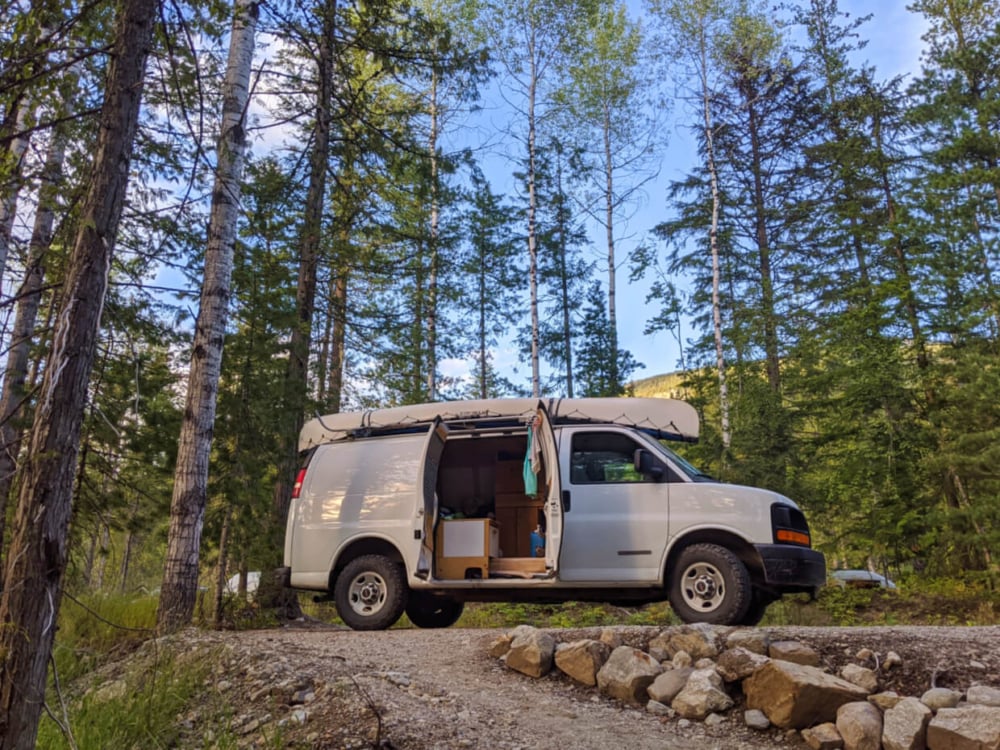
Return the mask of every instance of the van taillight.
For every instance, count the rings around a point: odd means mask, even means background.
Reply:
[[[292,499],[296,499],[299,498],[305,475],[307,469],[303,468],[298,471],[292,492]]]

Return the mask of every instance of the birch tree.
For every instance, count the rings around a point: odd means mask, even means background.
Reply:
[[[671,49],[679,59],[685,59],[693,84],[691,102],[700,116],[700,154],[707,178],[710,203],[707,243],[711,261],[711,319],[719,393],[720,430],[723,448],[728,451],[731,444],[730,409],[723,333],[722,286],[719,239],[720,196],[715,141],[715,128],[712,101],[715,88],[713,48],[728,11],[726,0],[674,0],[667,2],[653,0],[649,5],[651,11],[665,23]]]
[[[234,8],[229,51],[223,89],[222,123],[218,142],[216,175],[213,193],[200,306],[196,323],[174,482],[167,552],[157,619],[159,630],[169,632],[189,623],[193,614],[197,591],[200,541],[206,503],[209,462],[226,325],[228,316],[236,228],[240,209],[240,183],[246,144],[246,113],[258,10],[257,0],[239,0]]]
[[[46,672],[52,648],[68,553],[68,533],[72,502],[72,486],[89,379],[117,229],[124,202],[129,163],[137,125],[145,67],[159,5],[155,0],[125,0],[119,11],[110,58],[93,167],[55,325],[52,348],[42,384],[30,438],[30,449],[24,466],[0,606],[0,747],[4,750],[27,750],[35,745],[39,717],[45,701]]]

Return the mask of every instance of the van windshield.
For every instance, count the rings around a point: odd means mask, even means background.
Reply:
[[[665,456],[669,458],[675,467],[682,473],[691,480],[697,482],[713,482],[717,481],[716,479],[698,469],[682,457],[666,446],[663,441],[657,441],[659,447]]]

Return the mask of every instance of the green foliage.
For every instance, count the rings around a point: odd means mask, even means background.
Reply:
[[[60,681],[66,682],[90,671],[104,662],[110,654],[133,649],[152,635],[156,619],[157,598],[149,596],[106,595],[93,593],[76,597],[66,594],[59,615],[59,625],[53,651],[55,666]]]
[[[182,730],[176,716],[196,705],[213,662],[203,654],[196,660],[165,656],[152,670],[126,674],[120,680],[71,702],[66,708],[67,723],[77,747],[92,748],[168,747],[176,744]],[[40,723],[37,748],[66,748],[66,737],[48,714]]]

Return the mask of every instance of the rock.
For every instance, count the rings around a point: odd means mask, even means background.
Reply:
[[[952,708],[957,706],[962,696],[960,692],[946,688],[931,688],[922,695],[920,700],[932,710],[935,712],[942,708]]]
[[[932,710],[915,697],[907,697],[902,699],[893,707],[885,711],[883,718],[882,743],[884,750],[925,750],[927,727],[932,715]]]
[[[814,649],[797,641],[777,641],[770,644],[768,654],[773,659],[777,659],[792,663],[814,667],[818,666],[820,662],[820,656]]]
[[[868,696],[868,701],[884,712],[890,709],[899,703],[902,699],[898,694],[893,691],[888,691]]]
[[[683,688],[671,702],[671,706],[683,718],[704,720],[707,715],[714,712],[727,710],[734,705],[732,698],[725,692],[721,676],[713,668],[696,670],[692,672]]]
[[[680,651],[673,655],[671,662],[671,667],[679,669],[692,667],[693,663],[692,657],[685,651]]]
[[[866,701],[858,701],[842,705],[837,711],[836,726],[838,732],[843,739],[845,750],[880,750],[883,730],[883,718],[881,712],[874,706]]]
[[[986,669],[986,665],[982,662],[977,660],[971,660],[969,663],[970,668],[981,670]]]
[[[855,658],[859,661],[864,662],[871,660],[875,657],[875,653],[871,649],[867,648],[862,648],[855,654]]]
[[[747,727],[755,730],[762,731],[769,729],[771,725],[770,721],[764,713],[758,709],[754,709],[744,711],[744,722]]]
[[[882,667],[886,672],[896,667],[901,666],[903,662],[901,657],[894,651],[889,651],[886,656],[882,664]]]
[[[697,660],[694,665],[694,669],[715,669],[715,663],[712,659],[705,657]]]
[[[861,687],[869,693],[874,693],[878,688],[878,676],[873,670],[853,664],[847,664],[842,669],[840,674],[845,680]]]
[[[966,694],[966,699],[969,704],[1000,707],[1000,689],[994,687],[979,685],[968,687]]]
[[[510,648],[513,637],[511,634],[502,634],[492,641],[488,649],[489,656],[498,659],[506,655]]]
[[[802,730],[801,735],[806,744],[813,750],[838,750],[844,747],[844,743],[835,725],[831,722],[826,722],[810,728]]]
[[[607,660],[611,652],[611,648],[605,643],[594,640],[586,639],[564,644],[560,644],[556,649],[554,657],[556,667],[575,680],[584,684],[592,686],[597,684],[596,674]]]
[[[930,722],[927,732],[927,746],[933,750],[1000,750],[1000,708],[991,706],[966,705],[955,708],[941,708]]]
[[[770,640],[766,632],[756,629],[737,629],[730,633],[726,639],[726,643],[727,649],[743,648],[750,652],[766,656],[768,652]]]
[[[518,626],[513,632],[513,638],[505,658],[507,667],[533,677],[540,677],[547,673],[551,670],[555,648],[554,638],[549,634],[530,626]]]
[[[766,664],[769,658],[759,652],[754,652],[740,646],[728,649],[720,655],[716,663],[716,669],[726,682],[734,682],[748,677],[757,669]]]
[[[601,631],[599,638],[600,641],[608,646],[611,651],[623,644],[621,636],[617,631],[609,628],[606,628]]]
[[[711,727],[718,727],[726,722],[726,718],[724,715],[716,713],[710,713],[704,720],[705,725]]]
[[[647,698],[646,690],[663,670],[657,661],[641,650],[627,646],[620,646],[612,651],[609,658],[597,673],[597,685],[601,692],[620,700],[632,702],[645,702]]]
[[[667,670],[657,676],[653,682],[647,689],[647,693],[652,699],[669,705],[685,686],[688,679],[694,670],[689,668],[673,669]]]
[[[742,683],[748,708],[762,710],[774,724],[782,728],[794,728],[799,729],[835,719],[837,710],[841,705],[854,701],[863,701],[867,696],[867,691],[857,686],[814,667],[773,659],[756,671]]]
[[[646,705],[646,711],[651,714],[672,717],[676,714],[669,706],[655,700],[650,699]]]
[[[702,658],[715,658],[720,653],[711,634],[699,630],[689,629],[680,633],[676,633],[669,638],[667,646],[668,654],[672,657],[683,650],[695,661]]]
[[[669,650],[669,643],[671,635],[670,631],[664,631],[659,634],[650,640],[646,651],[655,659],[660,662],[669,661],[673,655]]]

